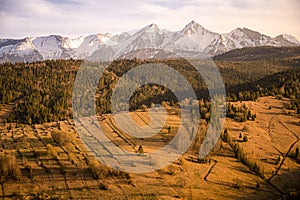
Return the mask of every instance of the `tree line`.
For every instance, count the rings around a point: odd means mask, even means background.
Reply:
[[[61,120],[72,117],[72,95],[75,78],[78,70],[84,61],[71,59],[69,60],[49,60],[31,63],[6,63],[0,64],[0,100],[2,104],[17,102],[15,112],[11,115],[7,121],[11,121],[30,124],[35,123],[42,123]],[[300,113],[300,84],[299,86],[300,69],[296,68],[286,68],[287,59],[281,60],[279,59],[274,66],[274,60],[269,62],[265,61],[261,62],[251,61],[235,63],[229,62],[217,62],[222,76],[224,78],[227,96],[227,101],[236,101],[255,100],[259,97],[269,95],[280,95],[291,99],[291,102],[287,109],[293,109]],[[154,63],[161,63],[169,66],[176,70],[189,81],[196,93],[200,107],[200,117],[209,121],[211,111],[209,94],[206,85],[201,76],[193,66],[183,59],[157,60],[141,60],[136,58],[131,60],[125,59],[117,60],[110,64],[101,77],[96,91],[95,102],[96,112],[99,114],[111,113],[111,98],[112,92],[119,79],[128,71],[141,64]],[[179,106],[178,100],[172,91],[164,86],[153,83],[137,88],[131,97],[129,102],[130,110],[134,110],[144,107],[142,106],[150,107],[154,104],[159,104],[166,102],[173,106]],[[239,118],[242,121],[249,119],[254,119],[255,115],[247,108],[242,107],[238,108],[228,103],[227,108],[227,117]],[[267,69],[276,68],[278,72],[271,74],[258,65],[264,65],[269,67]],[[184,88],[178,88],[178,92],[185,93]],[[259,73],[261,68],[261,78],[255,78]],[[297,63],[293,59],[289,59],[291,63]],[[97,66],[97,62],[92,65]],[[140,72],[142,77],[144,72]],[[281,66],[280,70],[277,66]]]

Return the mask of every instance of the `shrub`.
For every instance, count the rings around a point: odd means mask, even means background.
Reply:
[[[197,161],[198,163],[202,163],[206,164],[211,162],[210,159],[211,158],[204,157],[206,158],[200,157],[198,157]]]
[[[236,182],[233,187],[237,189],[240,189],[241,185],[242,185],[241,180],[237,179]]]
[[[178,160],[178,164],[182,166],[182,164],[183,166],[185,162],[183,158],[181,158]]]
[[[223,133],[222,136],[222,138],[221,138],[223,141],[228,143],[230,140],[228,132],[228,129],[226,128]]]
[[[240,140],[242,137],[243,137],[241,132],[239,135]]]
[[[99,188],[102,190],[108,190],[108,185],[102,182],[99,183]]]
[[[58,144],[62,146],[65,145],[70,142],[70,139],[68,135],[67,134],[67,133],[60,131],[53,131],[52,130],[51,135],[55,142],[59,143]]]
[[[168,166],[166,173],[169,175],[175,175],[176,171],[175,173],[175,169],[174,166],[170,165],[171,166]]]
[[[257,180],[256,184],[256,188],[260,188],[260,184]]]
[[[138,153],[141,154],[145,153],[144,152],[142,145],[140,145],[138,149]]]
[[[276,165],[280,163],[281,159],[281,157],[279,155],[276,160]]]
[[[243,130],[243,131],[248,132],[250,128],[248,125],[244,125]]]
[[[21,173],[19,166],[17,164],[15,156],[11,156],[5,155],[4,156],[0,156],[0,171],[1,181],[3,181],[6,179],[10,179],[19,180],[21,177],[22,176]]]
[[[243,142],[247,142],[248,140],[248,138],[246,134],[243,138]]]
[[[28,172],[29,174],[29,178],[31,178],[31,180],[34,176],[33,175],[33,168],[31,164],[29,163],[27,163],[25,167],[25,168]]]
[[[58,156],[57,155],[57,153],[51,144],[47,144],[47,146],[48,154],[54,157]]]
[[[99,161],[95,159],[92,159],[88,161],[88,164],[89,168],[95,179],[99,179],[105,177],[109,175],[109,172],[108,168],[103,165],[99,163]]]
[[[168,128],[168,132],[170,135],[171,131],[171,126],[169,126]]]

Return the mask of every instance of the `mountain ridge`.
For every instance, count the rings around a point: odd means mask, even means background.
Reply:
[[[37,37],[26,37],[22,39],[0,39],[0,62],[30,62],[49,59],[66,59],[70,58],[77,59],[88,59],[93,57],[96,52],[99,60],[111,60],[119,57],[125,54],[141,49],[161,49],[172,52],[181,51],[188,51],[205,53],[210,56],[214,56],[236,49],[247,47],[253,47],[268,46],[281,47],[300,46],[300,42],[293,36],[286,34],[279,35],[273,38],[253,30],[246,28],[237,28],[227,33],[219,33],[213,32],[200,25],[193,20],[179,31],[171,31],[159,28],[155,23],[146,26],[132,34],[125,32],[115,35],[109,33],[101,34],[95,34],[71,38],[58,35],[52,35]]]

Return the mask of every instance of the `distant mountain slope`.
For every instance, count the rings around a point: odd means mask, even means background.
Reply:
[[[268,59],[283,58],[295,57],[296,56],[300,57],[300,47],[278,47],[264,46],[262,47],[246,47],[241,49],[237,49],[233,50],[217,55],[213,57],[213,60],[218,61],[251,61]]]
[[[213,32],[203,27],[194,21],[192,21],[179,31],[172,31],[161,29],[155,24],[151,24],[132,34],[126,32],[119,35],[112,35],[108,33],[104,34],[97,34],[86,36],[82,36],[75,38],[68,38],[57,35],[53,35],[41,37],[27,37],[23,39],[0,39],[0,62],[10,61],[13,62],[18,62],[22,61],[29,62],[48,59],[61,59],[72,58],[76,59],[111,60],[119,57],[132,51],[148,48],[155,49],[164,49],[172,52],[183,51],[202,52],[207,54],[213,56],[235,49],[247,47],[257,47],[266,46],[281,47],[286,46],[291,47],[296,46],[300,46],[300,42],[294,37],[286,34],[280,35],[274,38],[246,28],[238,28],[228,33],[222,34]]]

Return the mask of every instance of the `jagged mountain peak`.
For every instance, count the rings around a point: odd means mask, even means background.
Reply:
[[[203,28],[202,26],[193,20],[184,27],[187,29],[188,29],[192,28],[197,29],[202,27]]]
[[[213,32],[205,28],[193,20],[182,29],[178,31],[169,31],[164,29],[160,29],[156,24],[152,23],[131,34],[127,32],[117,35],[111,35],[110,33],[96,34],[71,38],[65,37],[58,35],[52,35],[40,37],[28,37],[21,39],[0,39],[0,62],[9,61],[15,62],[18,61],[31,61],[46,59],[59,59],[72,58],[83,59],[90,58],[93,54],[97,52],[97,58],[106,59],[113,59],[123,55],[132,51],[136,51],[147,48],[156,49],[164,49],[170,51],[190,51],[206,53],[212,56],[218,54],[238,48],[262,46],[300,46],[300,42],[295,37],[285,34],[280,35],[274,38],[260,33],[247,28],[237,28],[228,33],[221,34]]]
[[[241,31],[249,37],[257,39],[261,39],[259,38],[263,35],[262,34],[256,31],[254,31],[250,29],[246,28],[242,28]]]
[[[140,32],[156,32],[160,31],[159,27],[155,24],[153,23],[151,24],[146,26],[142,29],[141,30]]]
[[[299,46],[300,46],[300,43],[294,36],[286,34],[283,34],[276,36],[274,39],[276,42],[282,44],[284,46],[294,46],[295,44]]]
[[[152,23],[146,27],[149,27],[151,29],[158,29],[158,28],[157,24],[153,23]]]
[[[107,33],[103,34],[99,33],[97,34],[91,35],[85,38],[84,40],[87,40],[89,42],[89,46],[98,45],[104,45],[111,46],[116,44],[116,40],[115,42],[112,36],[110,35],[112,34]]]
[[[187,24],[183,30],[184,33],[188,33],[188,31],[191,35],[192,34],[198,31],[199,30],[203,31],[204,30],[206,29],[193,20],[188,24]]]

